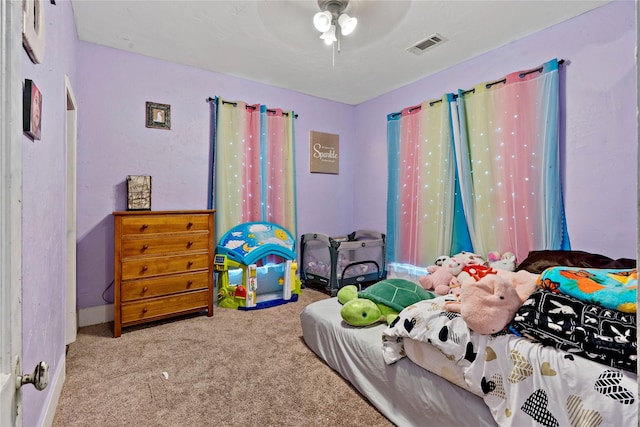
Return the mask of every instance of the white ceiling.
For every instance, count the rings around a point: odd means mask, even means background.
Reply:
[[[342,103],[356,105],[419,79],[605,4],[611,0],[551,0],[472,1],[390,0],[351,0],[345,12],[358,18],[358,25],[354,33],[342,39],[340,53],[324,45],[312,23],[313,15],[320,10],[317,0],[72,0],[78,35],[81,40],[255,81]],[[440,33],[447,41],[419,55],[407,52],[408,47],[434,34]]]

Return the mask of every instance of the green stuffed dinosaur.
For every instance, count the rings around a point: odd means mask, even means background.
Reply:
[[[402,279],[393,278],[380,281],[358,292],[356,285],[348,285],[340,289],[337,295],[338,300],[343,306],[341,310],[341,316],[345,322],[353,326],[367,326],[379,322],[385,322],[390,325],[403,309],[420,301],[435,298],[434,294],[425,290],[417,283]]]

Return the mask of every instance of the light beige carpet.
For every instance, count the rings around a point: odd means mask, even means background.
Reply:
[[[298,301],[262,310],[244,311],[216,308],[212,318],[201,315],[160,322],[149,325],[125,328],[120,338],[112,338],[112,323],[80,328],[76,342],[70,345],[67,357],[67,375],[54,421],[53,427],[93,426],[134,426],[138,427],[185,426],[386,426],[392,425],[349,384],[317,357],[303,342],[299,314],[305,305],[328,296],[309,288],[303,290]]]

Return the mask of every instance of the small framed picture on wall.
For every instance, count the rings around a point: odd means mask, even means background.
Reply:
[[[169,130],[171,128],[170,105],[151,102],[146,102],[146,127],[151,128],[165,129]]]
[[[23,130],[28,136],[34,140],[40,140],[41,138],[42,101],[42,94],[34,82],[29,79],[25,79],[23,98]]]

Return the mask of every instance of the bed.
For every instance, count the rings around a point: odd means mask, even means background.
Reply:
[[[382,334],[386,327],[384,324],[362,328],[351,327],[343,322],[340,315],[341,306],[335,297],[315,302],[305,307],[300,314],[304,340],[307,345],[333,369],[346,379],[386,417],[397,426],[439,425],[446,426],[460,425],[469,426],[497,426],[489,410],[480,397],[423,368],[406,358],[391,365],[385,364],[382,351]]]
[[[336,298],[319,301],[304,308],[301,317],[304,340],[315,353],[346,379],[392,422],[399,426],[431,425],[490,426],[518,426],[529,425],[558,426],[637,425],[638,392],[636,372],[597,362],[567,349],[557,348],[508,331],[493,335],[478,334],[470,330],[461,317],[442,309],[448,295],[419,303],[402,311],[398,321],[391,327],[382,324],[361,329],[349,326],[340,318],[340,305]],[[521,266],[539,274],[550,266],[577,265],[581,267],[630,267],[632,260],[612,260],[590,254],[564,251],[557,253],[541,251],[532,254]]]

